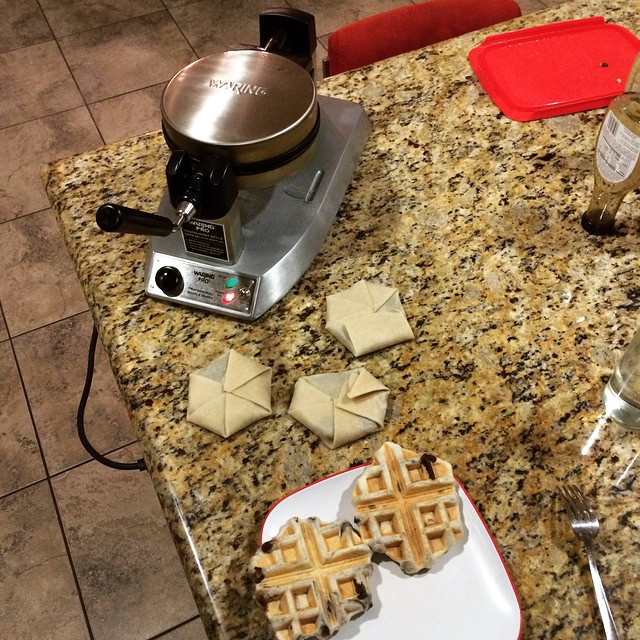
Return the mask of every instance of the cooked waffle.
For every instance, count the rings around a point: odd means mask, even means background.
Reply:
[[[265,610],[278,640],[327,639],[350,619],[370,608],[372,603],[369,580],[372,573],[371,550],[347,521],[325,523],[316,518],[303,519],[291,518],[280,530],[277,536],[262,545],[251,560],[250,568],[256,585],[256,598]]]
[[[420,454],[404,449],[395,443],[385,443],[375,454],[374,461],[357,480],[352,497],[356,512],[355,522],[359,527],[361,537],[375,552],[384,554],[399,564],[403,572],[410,574],[432,567],[435,561],[444,554],[463,536],[464,531],[452,468],[449,463],[429,454]]]

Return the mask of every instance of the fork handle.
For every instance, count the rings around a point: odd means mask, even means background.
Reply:
[[[595,556],[591,547],[586,545],[586,553],[588,560],[593,585],[596,598],[604,628],[607,640],[620,640],[609,604],[608,599],[595,560]]]

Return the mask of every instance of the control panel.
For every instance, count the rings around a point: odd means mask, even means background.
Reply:
[[[173,301],[210,311],[215,311],[228,315],[247,318],[251,317],[257,289],[257,282],[256,278],[234,272],[206,264],[159,253],[154,253],[146,270],[145,290],[150,296]]]

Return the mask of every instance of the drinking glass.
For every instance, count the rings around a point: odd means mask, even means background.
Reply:
[[[607,384],[604,391],[604,404],[607,417],[631,429],[640,429],[640,330],[637,330]]]

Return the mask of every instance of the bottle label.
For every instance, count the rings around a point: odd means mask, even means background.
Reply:
[[[630,176],[638,160],[640,153],[640,137],[625,127],[612,111],[608,111],[597,143],[596,156],[597,169],[605,180],[614,183],[621,183]]]

